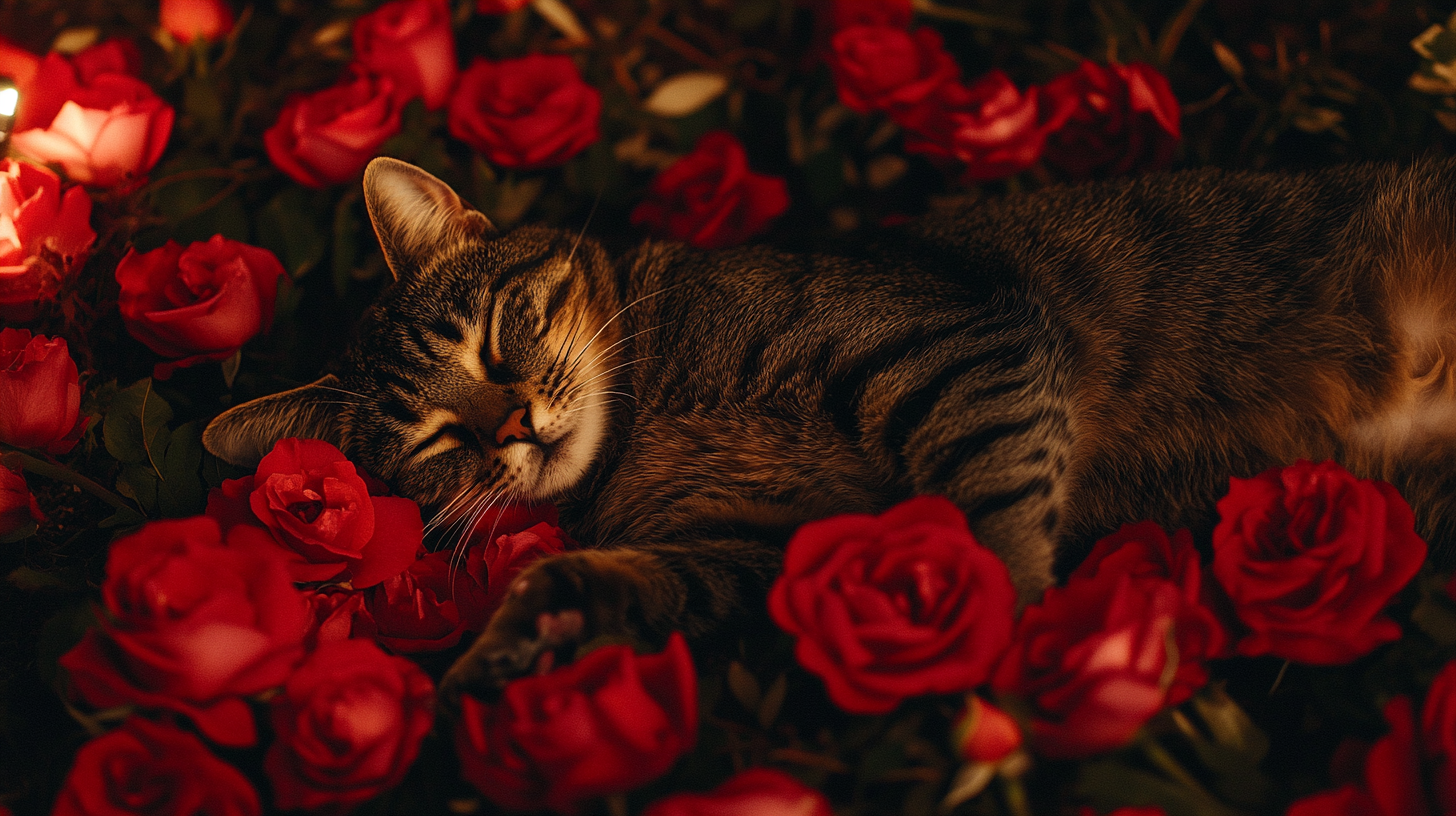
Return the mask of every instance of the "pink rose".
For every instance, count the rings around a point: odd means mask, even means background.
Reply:
[[[155,365],[154,377],[167,380],[177,369],[233,356],[244,343],[271,324],[278,280],[285,275],[282,265],[270,251],[216,235],[207,242],[194,242],[183,249],[174,240],[155,250],[139,253],[133,247],[116,267],[115,276],[121,288],[118,306],[129,334],[169,361]]]
[[[356,19],[353,29],[353,45],[355,60],[373,73],[389,76],[394,82],[396,95],[401,104],[422,95],[427,108],[433,111],[443,107],[448,100],[458,73],[454,38],[451,26],[450,10],[446,0],[394,0]]]
[[[309,94],[294,95],[285,105],[276,123],[264,133],[264,145],[271,162],[300,184],[314,189],[354,180],[385,141],[401,131],[400,106],[392,77],[356,72],[335,86]]]
[[[0,328],[0,441],[17,447],[38,449],[54,454],[70,452],[84,430],[87,419],[79,414],[80,392],[78,371],[63,338],[50,338],[40,335],[32,337],[27,329]]]
[[[62,192],[60,178],[48,169],[24,162],[0,158],[0,317],[15,320],[27,320],[33,317],[36,303],[54,298],[64,278],[82,265],[96,236],[89,224],[92,203],[85,191],[78,186]]]
[[[0,464],[0,541],[33,523],[43,523],[46,518],[35,501],[22,474]]]
[[[226,37],[231,31],[235,22],[232,10],[224,0],[162,0],[159,16],[160,25],[174,38],[181,43],[190,43],[194,40],[215,41]]]
[[[72,89],[54,117],[47,124],[15,133],[11,141],[16,150],[41,161],[59,163],[70,179],[92,186],[111,187],[140,180],[152,169],[166,148],[174,120],[174,110],[154,94],[147,84],[136,78],[120,73],[104,73]]]

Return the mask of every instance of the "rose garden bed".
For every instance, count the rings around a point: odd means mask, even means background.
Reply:
[[[499,698],[438,707],[434,688],[528,563],[577,546],[552,506],[502,507],[467,528],[441,528],[326,442],[284,439],[253,472],[230,467],[202,450],[201,428],[223,408],[316,378],[388,277],[364,211],[358,177],[376,154],[407,159],[446,180],[501,227],[536,221],[589,232],[617,250],[651,234],[711,248],[760,239],[811,247],[914,217],[941,195],[998,193],[1182,166],[1291,167],[1448,153],[1456,120],[1456,41],[1443,8],[1416,2],[1262,7],[1237,1],[1007,4],[921,1],[414,0],[257,3],[21,0],[0,8],[0,71],[18,97],[0,183],[0,813],[626,813],[1369,814],[1456,813],[1456,601],[1395,489],[1320,462],[1231,477],[1212,529],[1186,532],[1133,523],[1101,542],[1063,584],[1017,617],[1006,571],[945,500],[920,496],[878,515],[846,515],[802,527],[767,602],[772,626],[709,649],[674,638],[662,650],[594,642],[570,663],[512,683]]]

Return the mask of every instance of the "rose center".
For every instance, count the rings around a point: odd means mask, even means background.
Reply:
[[[312,524],[323,511],[324,504],[322,500],[317,499],[306,501],[301,501],[290,504],[286,508],[289,513],[307,524]]]

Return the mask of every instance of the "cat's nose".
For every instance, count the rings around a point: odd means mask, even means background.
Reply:
[[[502,446],[512,441],[536,442],[536,436],[530,420],[529,409],[523,407],[512,410],[507,416],[504,422],[495,432],[495,441],[498,446]]]

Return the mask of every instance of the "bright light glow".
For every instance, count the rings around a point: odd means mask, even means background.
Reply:
[[[15,112],[18,102],[18,90],[12,87],[0,89],[0,115],[7,116],[13,116]]]

